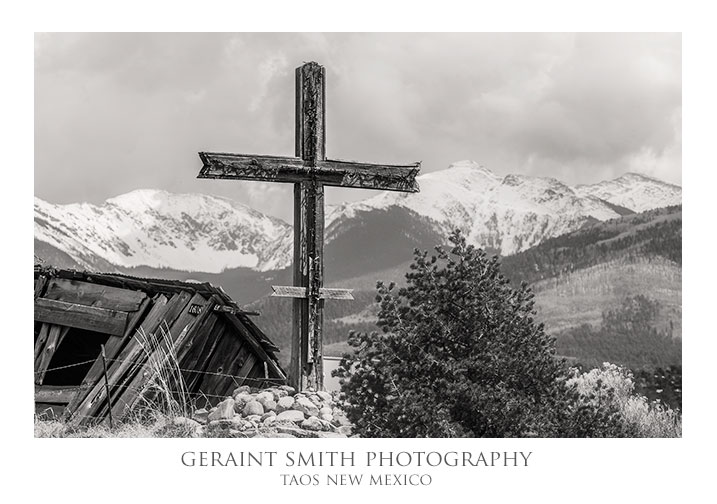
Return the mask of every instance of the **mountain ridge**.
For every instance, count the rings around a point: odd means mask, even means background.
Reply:
[[[108,199],[101,206],[84,203],[53,205],[35,197],[35,238],[67,254],[80,264],[91,267],[99,258],[122,269],[140,266],[163,267],[189,271],[220,272],[227,268],[248,267],[263,270],[276,269],[291,259],[291,226],[278,219],[267,216],[247,206],[229,199],[199,194],[175,194],[160,190],[140,189]]]
[[[330,206],[326,210],[326,229],[327,263],[351,262],[352,274],[356,274],[366,261],[380,252],[384,257],[382,267],[394,266],[408,259],[399,251],[445,240],[454,227],[461,229],[470,243],[504,255],[514,254],[550,239],[598,221],[604,221],[634,212],[636,208],[654,207],[669,203],[681,202],[681,188],[647,176],[629,174],[596,184],[571,187],[554,178],[512,174],[500,176],[474,161],[458,161],[446,169],[419,175],[420,193],[414,194],[382,192],[362,201]],[[54,205],[35,197],[35,249],[86,269],[107,270],[109,266],[121,271],[131,268],[145,267],[217,274],[229,270],[246,268],[260,272],[283,270],[292,264],[293,234],[291,225],[228,198],[202,194],[175,194],[155,189],[140,189],[108,199],[100,205],[85,203]],[[379,251],[380,240],[388,236],[393,242]],[[353,236],[364,237],[359,242]]]

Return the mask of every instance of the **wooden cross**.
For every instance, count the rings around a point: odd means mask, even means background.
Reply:
[[[406,165],[383,165],[331,160],[325,158],[325,68],[314,62],[309,62],[296,69],[296,108],[295,157],[286,157],[199,152],[203,166],[197,178],[267,181],[294,184],[294,236],[293,287],[274,286],[274,296],[294,297],[290,384],[300,389],[311,387],[321,391],[323,385],[322,336],[324,299],[353,299],[350,289],[323,289],[324,186],[347,187],[412,192],[419,190],[415,177],[420,169],[420,162]]]

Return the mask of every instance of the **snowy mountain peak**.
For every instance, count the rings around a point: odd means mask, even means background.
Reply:
[[[640,212],[657,208],[681,204],[681,187],[676,185],[661,181],[649,176],[637,173],[628,173],[614,179],[589,185],[580,185],[575,188],[576,193],[583,197],[592,196],[616,205],[624,207],[636,212]]]
[[[469,160],[464,160],[450,164],[448,168],[423,174],[418,177],[419,182],[426,181],[441,180],[450,183],[455,183],[459,185],[463,185],[467,182],[482,180],[484,181],[499,182],[501,178],[489,169],[475,161]]]
[[[508,255],[524,250],[548,238],[576,230],[587,223],[615,218],[628,211],[637,212],[681,203],[681,188],[640,174],[629,173],[612,180],[573,188],[553,178],[513,174],[500,176],[476,162],[467,160],[453,163],[446,169],[423,174],[419,178],[421,191],[417,193],[380,192],[367,200],[326,207],[326,245],[346,230],[401,214],[403,220],[394,220],[390,228],[404,234],[430,229],[430,235],[447,237],[455,228],[461,229],[472,244]],[[91,269],[114,265],[119,268],[146,266],[198,272],[217,273],[229,268],[245,267],[263,271],[286,268],[292,263],[293,235],[291,225],[230,199],[201,194],[174,194],[163,190],[141,189],[111,198],[100,205],[85,203],[55,205],[35,197],[35,238],[67,254],[81,266]]]
[[[152,189],[139,189],[106,200],[106,204],[114,205],[119,207],[130,208],[144,207],[152,208],[156,208],[169,198],[170,193],[162,190]]]
[[[468,169],[482,172],[488,175],[493,175],[493,172],[489,169],[477,162],[472,160],[460,160],[462,161],[457,161],[450,164],[447,169],[448,170]]]
[[[67,253],[79,263],[92,268],[92,258],[96,257],[121,267],[150,266],[189,271],[219,272],[227,268],[245,267],[266,270],[282,267],[291,260],[291,227],[282,221],[262,214],[246,206],[228,199],[199,194],[176,194],[158,190],[138,190],[109,199],[102,205],[87,204],[53,205],[35,197],[35,237]]]
[[[650,182],[654,182],[658,183],[662,185],[671,185],[675,187],[680,187],[676,185],[668,183],[654,177],[645,174],[634,172],[628,172],[614,179],[614,181],[622,181],[630,183]]]
[[[373,210],[406,209],[435,223],[436,231],[446,237],[455,228],[461,229],[471,243],[481,247],[497,250],[504,254],[511,254],[527,249],[545,239],[569,232],[595,220],[602,221],[619,217],[623,209],[616,208],[606,191],[595,194],[589,190],[573,188],[554,178],[512,174],[501,177],[474,161],[453,162],[447,169],[424,174],[419,177],[421,191],[415,194],[397,193],[381,193],[367,200],[331,208],[327,213],[327,243],[339,230],[339,225]],[[623,181],[611,184],[610,189],[619,193],[622,187],[629,187],[633,191],[645,193],[638,206],[634,200],[615,204],[636,211],[674,204],[671,199],[667,203],[659,191],[648,189],[662,182],[628,175]]]

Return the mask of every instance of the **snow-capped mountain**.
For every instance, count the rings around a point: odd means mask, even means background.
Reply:
[[[601,221],[619,217],[625,208],[639,211],[679,203],[681,189],[677,187],[676,197],[665,198],[666,191],[674,195],[674,186],[663,184],[667,189],[658,191],[660,182],[651,179],[623,181],[614,185],[619,188],[614,197],[608,190],[578,191],[555,179],[520,175],[499,176],[472,161],[462,161],[451,165],[448,169],[425,174],[418,177],[421,191],[415,194],[383,192],[365,201],[337,206],[327,212],[327,243],[350,220],[362,214],[380,209],[403,208],[431,220],[441,235],[446,236],[455,228],[461,229],[470,243],[498,251],[505,255],[515,253],[536,245],[545,239],[576,230],[588,222]],[[639,209],[630,206],[638,200],[640,204]]]
[[[102,205],[82,204],[54,205],[35,197],[35,239],[49,244],[72,257],[81,266],[91,268],[98,257],[118,267],[148,266],[189,271],[220,272],[228,268],[246,267],[264,271],[282,267],[291,261],[293,229],[285,222],[262,214],[246,206],[225,198],[196,194],[174,194],[157,190],[137,190],[108,200]]]
[[[579,185],[574,189],[577,194],[583,196],[593,196],[617,205],[630,209],[635,212],[640,212],[652,209],[681,204],[681,187],[658,180],[644,175],[633,173],[628,173],[618,178],[590,185]]]
[[[412,247],[429,248],[446,238],[453,229],[460,228],[472,244],[507,255],[525,250],[548,238],[576,230],[587,223],[615,218],[623,214],[681,203],[681,188],[645,176],[630,174],[611,181],[572,188],[555,179],[517,175],[499,176],[470,160],[451,164],[447,169],[418,176],[421,191],[414,194],[383,192],[363,201],[328,207],[326,213],[327,268],[342,268],[353,275],[369,267],[391,267],[409,258]],[[107,200],[103,205],[80,204],[56,205],[35,198],[35,242],[65,254],[82,267],[104,269],[110,264],[122,269],[140,266],[217,274],[225,269],[244,268],[265,271],[285,268],[291,264],[293,233],[289,224],[227,199],[199,194],[174,194],[153,190],[139,190]]]

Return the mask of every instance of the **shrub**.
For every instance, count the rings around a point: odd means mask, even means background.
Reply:
[[[348,341],[357,351],[345,355],[336,374],[344,378],[342,387],[343,407],[361,435],[378,437],[387,436],[433,437],[452,436],[526,436],[546,431],[544,408],[555,401],[560,388],[558,379],[565,367],[554,356],[554,342],[534,320],[533,295],[525,284],[514,289],[500,272],[497,257],[488,258],[483,251],[465,243],[464,238],[457,232],[451,236],[452,250],[437,248],[435,257],[417,251],[404,288],[379,283],[377,301],[380,305],[378,324],[384,334],[353,333]]]
[[[639,432],[635,422],[626,421],[625,404],[612,396],[626,397],[627,392],[616,385],[579,377],[555,356],[555,342],[534,319],[533,293],[524,284],[514,288],[500,272],[498,260],[467,244],[459,232],[451,236],[452,249],[437,248],[434,257],[416,250],[405,288],[378,283],[378,324],[383,333],[351,333],[348,341],[355,351],[344,355],[335,375],[342,379],[340,403],[358,434],[365,437],[514,437],[537,436],[563,437],[634,436]]]
[[[575,390],[579,396],[579,400],[589,403],[602,410],[609,409],[617,411],[623,424],[623,428],[630,433],[630,437],[681,437],[681,418],[679,413],[662,404],[658,401],[650,403],[646,397],[634,393],[635,387],[633,376],[631,371],[609,363],[604,363],[601,367],[582,374],[575,372],[567,382],[567,386]]]

